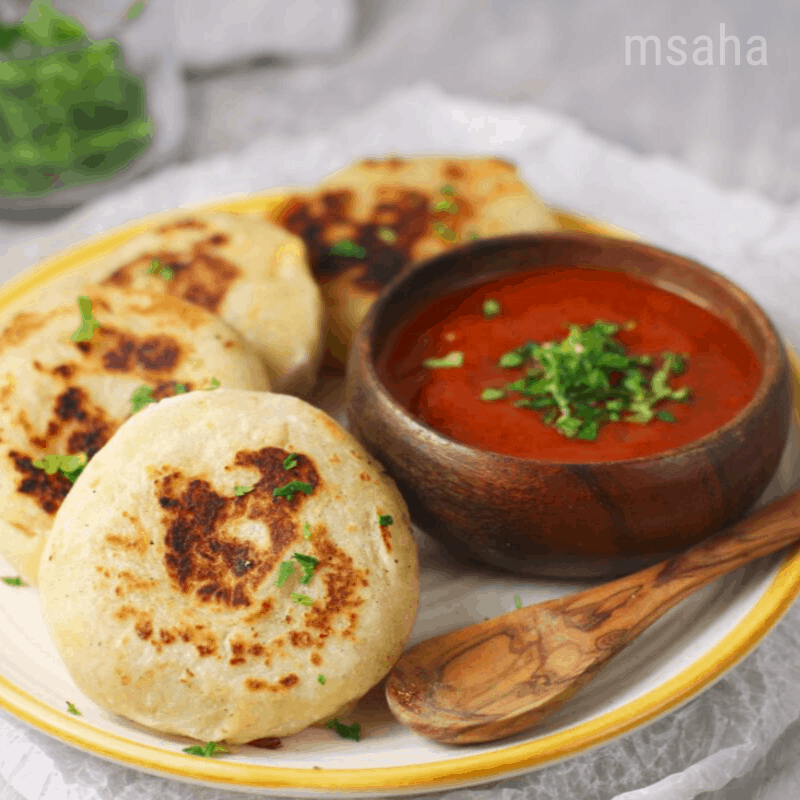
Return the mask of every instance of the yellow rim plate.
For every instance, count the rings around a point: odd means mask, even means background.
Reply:
[[[0,674],[0,705],[29,724],[65,742],[117,763],[172,778],[242,791],[289,794],[296,796],[356,796],[369,793],[406,794],[459,788],[517,774],[586,751],[649,722],[689,700],[748,654],[785,613],[800,591],[800,545],[767,574],[759,597],[724,636],[676,675],[606,713],[528,741],[495,744],[490,750],[478,748],[447,749],[431,744],[431,753],[442,753],[435,761],[429,756],[421,763],[351,769],[312,768],[313,760],[327,761],[318,747],[305,768],[270,765],[271,753],[266,750],[258,763],[237,761],[235,755],[219,759],[202,759],[181,753],[182,742],[165,738],[163,747],[134,740],[142,736],[125,736],[125,725],[117,725],[119,733],[105,730],[57,709],[53,704],[23,689],[11,675]],[[54,277],[115,248],[162,217],[161,213],[107,232],[51,258],[15,278],[0,291],[0,310],[28,291],[41,286]],[[274,192],[220,200],[194,207],[239,213],[274,213],[286,195]],[[636,238],[622,229],[556,209],[556,214],[563,228],[626,238]],[[796,410],[800,421],[800,360],[791,351]],[[370,743],[367,739],[347,745],[358,749],[359,763],[370,763]],[[332,742],[340,750],[343,742]]]

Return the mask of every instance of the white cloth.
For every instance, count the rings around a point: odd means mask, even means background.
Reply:
[[[52,252],[143,214],[233,193],[312,182],[358,156],[388,152],[432,152],[495,153],[517,161],[526,177],[549,202],[622,225],[654,242],[696,258],[734,278],[762,304],[791,343],[800,350],[800,321],[796,313],[800,299],[800,216],[796,207],[781,207],[749,191],[724,192],[667,158],[645,158],[603,141],[562,116],[530,106],[501,106],[449,96],[429,86],[419,86],[388,96],[380,105],[325,132],[298,138],[269,137],[237,153],[169,169],[87,207],[34,237],[31,230],[0,233],[0,281]],[[690,800],[707,791],[702,800],[737,800],[744,796],[767,800],[793,800],[800,795],[800,721],[800,606],[794,606],[754,653],[689,705],[601,748],[510,781],[445,795],[449,800]],[[150,800],[233,800],[243,795],[195,787],[142,775],[70,749],[0,712],[0,800]]]

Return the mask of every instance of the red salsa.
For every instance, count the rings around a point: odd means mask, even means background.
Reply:
[[[623,273],[575,267],[533,271],[456,292],[433,302],[396,334],[385,350],[378,370],[392,394],[419,419],[453,439],[486,450],[516,456],[566,462],[605,461],[646,456],[691,442],[709,433],[734,417],[753,397],[763,374],[755,353],[737,332],[716,316],[685,299]],[[521,345],[551,347],[565,340],[571,324],[586,330],[600,321],[619,325],[614,344],[630,358],[652,356],[652,366],[641,367],[650,379],[660,366],[668,376],[667,393],[653,408],[648,422],[630,421],[631,413],[612,414],[613,420],[592,424],[592,437],[568,436],[551,421],[560,415],[555,401],[542,399],[551,409],[532,408],[507,388],[534,374],[543,375],[541,363],[514,365],[513,352],[526,352]],[[678,369],[664,357],[673,352]],[[617,383],[625,377],[614,372],[610,380]]]

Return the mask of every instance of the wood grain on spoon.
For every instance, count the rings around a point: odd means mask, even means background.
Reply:
[[[678,602],[701,587],[759,557],[773,553],[800,538],[800,491],[795,491],[677,557],[644,570],[582,592],[509,612],[496,618],[426,640],[403,655],[388,678],[386,691],[389,705],[398,720],[426,737],[445,743],[462,744],[491,741],[512,735],[540,723],[585,685],[615,655]]]

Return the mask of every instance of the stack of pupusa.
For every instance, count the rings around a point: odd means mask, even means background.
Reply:
[[[181,212],[159,217],[152,227],[107,255],[86,263],[26,297],[5,315],[0,352],[0,504],[5,512],[0,520],[0,551],[28,582],[36,583],[39,552],[57,509],[72,485],[68,471],[58,469],[55,456],[91,459],[133,410],[132,394],[141,387],[154,399],[210,386],[212,381],[231,388],[269,390],[271,375],[282,390],[306,390],[313,384],[321,352],[324,309],[300,240],[266,221],[233,215]],[[81,321],[76,299],[86,296],[99,326],[85,342],[70,339]]]
[[[236,330],[263,359],[273,390],[301,395],[313,388],[322,352],[325,313],[320,291],[310,271],[303,242],[297,237],[257,216],[212,212],[182,211],[160,216],[150,228],[127,241],[111,253],[83,264],[75,275],[66,277],[67,284],[76,280],[129,291],[145,290],[172,295],[216,314]]]
[[[331,717],[363,695],[391,669],[410,635],[419,601],[418,561],[407,508],[395,485],[349,434],[322,412],[291,396],[221,389],[165,399],[128,420],[86,468],[59,511],[43,555],[39,582],[44,618],[57,649],[79,689],[101,707],[158,730],[214,742],[242,743],[265,737],[286,736]]]
[[[123,293],[109,288],[83,287],[82,312],[76,295],[40,297],[34,307],[5,314],[0,337],[0,508],[0,551],[28,582],[36,584],[40,551],[60,505],[72,487],[75,476],[55,467],[54,458],[80,457],[71,461],[92,459],[139,403],[219,384],[246,389],[269,390],[269,383],[260,359],[233,329],[212,313],[168,295],[144,292]]]

